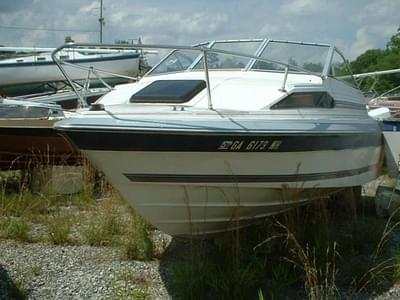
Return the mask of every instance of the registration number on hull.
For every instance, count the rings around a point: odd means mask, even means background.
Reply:
[[[218,150],[223,151],[277,151],[283,142],[280,140],[254,140],[250,141],[238,140],[227,140],[225,141],[224,141],[219,145]]]

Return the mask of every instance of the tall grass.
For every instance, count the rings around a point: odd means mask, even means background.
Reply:
[[[304,298],[321,300],[339,298],[343,289],[347,293],[370,293],[384,291],[396,280],[400,280],[400,249],[393,250],[392,235],[397,232],[399,223],[392,217],[386,220],[370,215],[357,215],[357,201],[348,189],[332,200],[325,195],[310,195],[317,200],[308,205],[300,205],[257,226],[232,231],[213,239],[191,239],[187,248],[177,249],[178,257],[168,265],[168,280],[173,296],[184,299],[289,299]],[[155,257],[151,226],[133,211],[105,181],[97,185],[95,178],[99,176],[90,165],[83,169],[85,181],[83,189],[79,194],[67,196],[51,195],[30,192],[25,175],[17,172],[11,174],[9,178],[1,177],[0,196],[0,236],[28,242],[36,241],[30,235],[32,226],[38,223],[45,226],[48,241],[54,244],[82,243],[97,246],[114,247],[120,251],[122,259],[149,260]],[[132,296],[130,287],[124,284],[115,291],[128,297]],[[147,289],[135,291],[137,297],[148,297]]]
[[[264,299],[303,299],[324,300],[341,298],[345,294],[353,298],[362,293],[380,293],[392,285],[399,273],[398,259],[391,249],[392,245],[390,241],[391,235],[396,232],[398,225],[397,221],[379,219],[372,215],[357,215],[359,200],[347,190],[343,196],[337,195],[331,199],[324,197],[308,205],[299,206],[276,217],[256,227],[242,229],[240,234],[233,233],[230,238],[216,245],[209,242],[194,242],[194,247],[186,253],[182,253],[183,258],[176,261],[170,268],[172,290],[178,298],[191,299],[250,299],[255,298]]]
[[[57,213],[47,217],[45,222],[49,240],[54,244],[58,245],[67,244],[70,242],[70,235],[73,223],[73,219],[71,215],[64,213]]]
[[[104,179],[98,180],[99,174],[86,160],[82,169],[84,181],[83,188],[79,193],[70,195],[61,195],[50,193],[32,192],[29,188],[29,174],[17,171],[0,173],[0,237],[33,242],[39,240],[46,240],[53,244],[88,244],[94,246],[107,246],[119,248],[123,259],[134,259],[147,260],[153,258],[153,246],[150,226],[129,207]],[[45,228],[45,236],[32,239],[29,233],[31,228],[39,225]]]
[[[28,242],[32,239],[31,238],[29,234],[31,227],[29,223],[23,218],[10,218],[10,220],[7,226],[5,227],[4,238],[17,240],[20,241],[24,242]]]
[[[263,263],[253,256],[247,257],[241,257],[239,261],[232,257],[232,253],[228,253],[220,249],[215,249],[209,254],[207,250],[201,249],[196,250],[196,252],[186,256],[180,261],[173,264],[171,268],[172,277],[171,282],[173,288],[173,292],[178,298],[185,299],[249,299],[254,298],[258,289],[262,284],[264,277],[261,271],[263,268]]]
[[[138,260],[150,260],[153,256],[154,251],[154,247],[153,242],[150,235],[150,228],[148,224],[144,219],[139,216],[135,216],[135,217],[130,223],[127,229],[127,234],[126,238],[122,242],[121,248],[122,258],[131,260],[133,259]]]

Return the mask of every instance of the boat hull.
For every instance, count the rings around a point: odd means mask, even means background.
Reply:
[[[23,169],[40,165],[75,165],[80,163],[81,159],[79,151],[73,146],[62,136],[53,129],[54,120],[0,120],[0,170]]]
[[[66,79],[53,61],[47,61],[45,62],[33,62],[11,63],[0,63],[0,77],[2,80],[0,86],[11,86],[27,84],[51,82],[65,81]],[[85,59],[75,60],[68,61],[74,64],[87,68],[92,67],[96,69],[111,72],[115,74],[121,74],[129,76],[137,76],[139,72],[139,57],[136,53],[135,55],[127,55],[111,58]],[[88,70],[76,68],[67,65],[62,68],[64,68],[72,80],[85,80],[88,76]],[[102,75],[102,77],[107,78],[108,76]]]
[[[172,235],[204,234],[225,231],[239,226],[243,226],[259,218],[275,214],[317,198],[322,198],[338,189],[360,185],[375,179],[379,172],[381,146],[340,150],[289,152],[236,153],[200,152],[117,151],[84,150],[84,152],[92,162],[102,170],[111,182],[137,211],[159,228]]]
[[[138,212],[160,229],[172,235],[205,234],[230,230],[266,216],[275,214],[295,206],[347,187],[359,186],[376,178],[380,171],[382,136],[377,122],[363,116],[351,119],[341,115],[315,119],[315,110],[310,117],[299,118],[292,112],[288,112],[285,118],[275,117],[270,113],[248,116],[223,115],[215,117],[214,112],[192,114],[188,111],[179,118],[174,116],[167,119],[167,114],[154,115],[138,114],[126,118],[122,114],[118,117],[102,117],[102,113],[91,112],[93,117],[69,119],[56,124],[56,128],[70,139],[95,165]]]

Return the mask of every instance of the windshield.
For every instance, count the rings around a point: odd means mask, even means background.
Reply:
[[[257,39],[252,40],[241,40],[215,41],[198,45],[197,47],[207,48],[211,49],[207,53],[208,69],[233,69],[246,70],[269,71],[283,71],[287,65],[291,65],[290,70],[295,71],[307,71],[315,73],[322,74],[325,68],[326,63],[329,62],[328,55],[329,55],[331,46],[327,45],[296,42],[281,41]],[[157,65],[153,69],[149,74],[155,74],[196,70],[204,69],[203,54],[195,45],[194,49],[173,50]],[[213,49],[260,57],[266,60],[258,60],[240,55],[220,53],[212,51]]]
[[[210,52],[212,53],[208,53],[208,58],[207,60],[209,69],[244,69],[251,60],[250,58],[228,54],[216,53]],[[239,53],[251,55],[255,55],[261,44],[262,40],[246,41],[242,41],[233,41],[215,42],[211,48],[221,50]],[[197,69],[203,69],[203,59],[202,57],[195,67]]]
[[[201,52],[194,50],[176,50],[169,53],[167,57],[157,66],[152,70],[151,74],[156,74],[182,71],[190,69],[197,69],[195,70],[203,69],[203,61]],[[242,69],[247,66],[251,59],[245,57],[228,54],[224,54],[212,52],[208,52],[208,58],[207,60],[209,69]],[[208,48],[253,55],[255,55],[263,40],[251,40],[247,41],[243,40],[237,40],[235,41],[229,41],[213,42],[203,45]]]
[[[151,74],[158,74],[163,73],[183,71],[189,68],[193,63],[197,57],[199,57],[200,53],[199,51],[187,50],[174,50],[155,68],[152,70]]]
[[[255,70],[284,70],[286,64],[293,66],[292,70],[295,70],[298,66],[300,71],[302,69],[316,73],[322,73],[326,62],[329,50],[329,45],[323,45],[307,44],[291,42],[270,41],[259,57],[282,63],[283,64],[279,64],[271,62],[259,61],[261,60],[256,61],[252,68]]]

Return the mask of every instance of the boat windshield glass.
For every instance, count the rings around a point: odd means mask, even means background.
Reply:
[[[275,62],[256,61],[252,68],[254,70],[284,70],[284,64],[288,64],[292,66],[291,70],[296,71],[296,67],[298,67],[298,71],[302,69],[308,71],[321,74],[324,68],[327,58],[329,50],[329,46],[312,44],[308,44],[292,42],[270,41],[267,46],[260,55],[263,58],[282,63],[283,64],[273,63]]]
[[[209,52],[207,59],[209,69],[243,69],[248,63],[252,59],[241,56],[234,56],[236,55],[217,53]],[[256,55],[256,50],[260,47],[262,40],[253,40],[251,41],[229,41],[217,42],[213,44],[211,48],[221,50],[251,55]],[[196,63],[195,69],[201,69],[204,67],[203,62],[203,57]]]
[[[175,50],[170,53],[162,62],[151,71],[151,74],[156,74],[172,72],[177,72],[192,69],[198,70],[204,68],[202,55],[199,51],[193,50]],[[242,69],[248,64],[251,59],[249,58],[227,54],[208,52],[208,65],[209,69]],[[253,55],[255,55],[258,48],[260,47],[262,40],[239,41],[222,41],[208,44],[208,47],[215,49]]]
[[[357,85],[352,75],[352,73],[347,62],[345,60],[337,51],[335,51],[332,60],[329,72],[329,76],[333,76],[350,84],[354,86],[358,86]]]
[[[187,50],[175,50],[168,55],[168,57],[164,58],[162,62],[158,66],[152,70],[151,74],[155,74],[184,71],[189,68],[200,54],[199,51]]]
[[[261,57],[269,61],[254,60],[253,58],[237,55],[213,52],[212,50],[207,52],[208,69],[249,69],[259,71],[283,71],[288,64],[291,71],[304,72],[308,71],[319,74],[323,72],[330,50],[330,45],[270,40],[267,44],[265,40],[260,39],[254,40],[239,40],[219,41],[202,44],[196,46],[248,55]],[[183,49],[170,52],[149,74],[155,74],[196,70],[204,69],[203,58],[203,53],[197,50]]]

